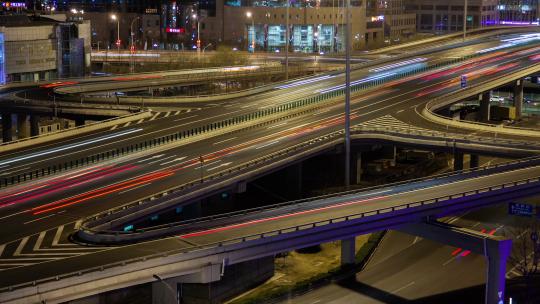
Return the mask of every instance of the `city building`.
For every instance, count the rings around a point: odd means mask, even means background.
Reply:
[[[404,1],[402,0],[368,0],[366,9],[368,18],[368,21],[382,25],[385,38],[385,40],[389,39],[393,41],[397,41],[403,37],[408,37],[412,35],[416,32],[416,13],[406,11]]]
[[[497,8],[500,13],[500,24],[517,24],[515,25],[538,24],[539,12],[540,8],[539,5],[538,0],[500,0]]]
[[[457,31],[463,31],[464,0],[432,1],[434,0],[407,0],[406,5],[406,9],[417,13],[417,31],[426,31],[438,33]],[[499,24],[499,12],[497,8],[499,0],[469,0],[467,7],[467,19],[466,17],[467,28],[476,28],[491,25]]]
[[[290,51],[301,52],[332,52],[343,51],[345,29],[344,0],[338,0],[229,0],[151,1],[146,2],[136,1],[109,2],[105,1],[70,1],[69,5],[45,0],[38,5],[44,13],[62,10],[72,22],[81,19],[90,20],[92,25],[91,34],[93,47],[99,50],[131,47],[131,37],[133,32],[134,48],[138,50],[146,50],[154,48],[179,50],[215,48],[220,45],[226,45],[238,49],[259,51],[284,51],[288,10],[289,16]],[[381,1],[373,0],[351,0],[350,12],[352,48],[356,50],[379,46],[414,35],[416,31],[416,17],[414,13],[406,12],[403,0]]]
[[[34,81],[66,77],[82,76],[90,65],[90,24],[86,22],[67,22],[65,15],[58,15],[43,17],[21,14],[0,15],[0,32],[3,40],[1,57],[4,77],[3,81]]]
[[[255,50],[271,51],[284,49],[286,32],[287,16],[287,1],[283,0],[269,1],[216,0],[216,16],[212,18],[210,13],[201,22],[201,38],[203,46],[210,43],[222,41],[234,47],[250,49],[255,41]],[[290,0],[289,17],[291,51],[304,52],[331,52],[342,51],[344,47],[345,24],[344,1],[334,0],[318,0],[296,1]],[[350,37],[354,51],[382,44],[384,40],[383,32],[385,31],[384,16],[375,15],[371,12],[366,10],[366,3],[362,0],[352,0],[350,11],[351,32]],[[406,14],[403,7],[395,9],[391,23],[387,23],[386,30],[398,37],[404,35],[409,36],[414,34],[416,28],[414,14]]]

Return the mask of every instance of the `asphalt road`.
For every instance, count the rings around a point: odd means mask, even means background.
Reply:
[[[353,277],[318,288],[302,295],[278,302],[285,303],[311,304],[316,303],[432,303],[454,303],[459,298],[459,303],[470,304],[483,303],[486,263],[484,257],[468,252],[466,248],[457,248],[395,231],[389,231],[386,235],[364,271],[358,273]],[[446,219],[446,221],[458,226],[501,235],[509,235],[524,224],[520,217],[508,216],[506,203],[496,206]],[[516,276],[510,262],[507,267],[507,277]],[[538,202],[538,197],[529,200]]]
[[[319,111],[268,126],[216,136],[184,145],[172,145],[163,150],[159,149],[140,153],[108,163],[101,163],[95,166],[73,171],[63,175],[0,190],[0,224],[5,228],[0,237],[0,244],[4,244],[0,258],[7,254],[24,253],[34,239],[34,250],[42,234],[42,243],[58,233],[48,232],[70,224],[75,228],[80,218],[130,202],[181,183],[200,179],[199,155],[205,159],[204,174],[209,174],[306,140],[341,128],[341,105],[336,104]],[[321,91],[340,85],[343,81],[341,75],[305,83],[291,82],[287,87],[277,88],[270,92],[226,102],[195,112],[145,121],[135,125],[119,126],[114,129],[78,138],[73,138],[0,156],[0,175],[9,175],[30,170],[38,170],[55,161],[76,159],[94,152],[122,146],[127,143],[171,133],[233,115],[249,113],[256,109],[285,103],[291,100],[317,95]],[[439,90],[432,90],[453,80],[466,71],[481,71],[476,79],[492,77],[494,72],[510,71],[530,64],[529,54],[518,54],[509,52],[503,61],[500,52],[498,57],[479,58],[467,66],[431,77],[426,75],[409,77],[405,80],[390,82],[353,100],[353,123],[360,123],[416,106],[433,97],[455,88],[455,86],[446,86]],[[503,44],[497,40],[490,40],[475,45],[435,54],[428,58],[428,64]],[[153,242],[137,245],[137,250],[121,248],[122,252],[115,252],[113,256],[123,258],[144,252],[166,249],[182,242],[175,239],[151,248]],[[39,269],[29,272],[43,276],[55,271],[65,271],[66,267],[73,267],[52,258],[51,253],[37,257],[27,252],[25,263],[41,262],[62,264],[49,270]],[[2,285],[8,285],[24,278],[27,267],[43,267],[44,263],[6,270]],[[353,72],[353,79],[363,79],[388,72],[386,67],[378,71],[361,70]],[[77,267],[104,262],[103,257],[91,255],[77,262]],[[239,234],[226,232],[206,235],[203,243],[231,237]],[[460,187],[474,187],[500,181],[497,177],[478,183],[471,183]],[[325,211],[324,216],[329,216],[359,211],[353,207],[334,213]],[[433,192],[416,196],[410,195],[411,200],[433,196]],[[514,172],[504,176],[520,177],[521,173]],[[293,219],[278,224],[287,225],[298,221]],[[314,216],[304,216],[301,220],[310,221]],[[240,232],[249,234],[261,227]],[[530,174],[536,174],[537,168],[530,168]],[[365,204],[361,208],[370,208],[370,204]],[[387,206],[397,202],[389,200]],[[445,186],[446,192],[453,189]],[[475,78],[471,77],[470,82],[474,83]]]
[[[12,228],[13,232],[0,235],[0,243],[53,227],[59,224],[130,202],[181,183],[200,179],[199,156],[203,156],[205,163],[203,170],[208,174],[236,165],[262,155],[266,155],[288,146],[340,129],[342,124],[340,114],[342,107],[336,104],[314,113],[260,128],[221,135],[182,145],[182,141],[168,147],[135,154],[125,158],[74,171],[60,177],[48,178],[3,190],[2,207],[0,211],[0,222]],[[40,170],[56,163],[73,161],[95,153],[122,147],[132,143],[197,126],[235,115],[252,112],[254,108],[262,108],[311,95],[318,90],[327,89],[329,84],[338,85],[342,81],[335,77],[330,80],[298,84],[293,82],[291,87],[233,101],[190,113],[146,120],[138,124],[117,127],[107,131],[10,153],[0,156],[0,176],[9,176],[24,172]],[[448,81],[464,72],[457,67],[451,74],[422,81],[422,86],[418,86],[418,78],[412,77],[405,81],[394,81],[357,98],[352,103],[353,124],[365,122],[409,108],[428,99],[427,95],[422,98],[418,97],[419,92]],[[468,69],[475,70],[484,66],[480,63],[468,65]],[[528,64],[528,60],[517,59],[516,67]],[[43,205],[65,206],[69,208],[46,209]],[[476,50],[476,48],[466,47],[462,54]],[[489,67],[496,63],[490,58],[485,66]],[[111,192],[116,196],[114,202],[109,201]],[[31,209],[39,207],[41,212],[36,214]],[[436,91],[429,94],[429,97],[443,92]],[[451,55],[461,55],[456,49]],[[441,58],[450,56],[446,52]]]
[[[316,222],[353,214],[358,214],[433,198],[434,194],[445,196],[518,180],[524,176],[533,177],[540,177],[540,165],[509,170],[505,168],[494,168],[492,172],[484,171],[453,176],[373,190],[369,192],[337,197],[331,199],[311,201],[305,204],[272,209],[251,214],[242,214],[188,224],[173,237],[131,245],[92,251],[81,250],[81,254],[62,259],[47,259],[47,249],[41,250],[40,261],[36,255],[40,248],[37,244],[41,234],[33,236],[24,242],[12,242],[3,248],[6,254],[17,255],[28,265],[3,270],[0,279],[0,286],[8,286],[29,281],[29,276],[34,280],[55,276],[63,273],[76,271],[137,257],[174,250],[196,248],[201,245],[210,244],[221,241],[244,237],[259,233]]]

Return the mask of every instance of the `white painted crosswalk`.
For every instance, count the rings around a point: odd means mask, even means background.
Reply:
[[[51,229],[5,244],[0,244],[0,271],[11,268],[31,265],[33,264],[46,262],[99,251],[104,249],[97,247],[87,247],[74,243],[69,240],[70,235],[80,228],[82,220],[74,222]]]
[[[433,132],[427,129],[416,127],[407,123],[401,121],[390,115],[386,115],[384,116],[355,125],[355,127],[357,126],[361,129],[385,129],[399,131],[404,131],[417,133],[428,132]]]
[[[140,124],[147,121],[153,121],[157,119],[166,118],[170,116],[175,116],[199,110],[199,108],[193,108],[195,109],[187,108],[185,109],[171,111],[153,112],[152,111],[152,116],[148,118],[144,118],[139,120],[135,122],[129,122],[112,126],[109,130],[114,130],[121,127],[126,127],[132,125]]]

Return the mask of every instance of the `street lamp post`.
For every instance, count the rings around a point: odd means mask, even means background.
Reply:
[[[350,36],[351,31],[350,20],[350,0],[346,0],[345,11],[345,47],[346,63],[345,86],[345,124],[344,128],[345,136],[345,186],[348,189],[350,186],[350,54],[350,43],[351,45]]]
[[[131,56],[130,57],[130,72],[133,73],[134,71],[134,60],[133,55],[135,50],[134,41],[134,36],[133,25],[135,21],[139,19],[139,18],[137,15],[132,21],[130,25],[131,42],[130,49]]]
[[[117,21],[117,39],[116,43],[117,45],[118,53],[120,53],[120,28],[119,23],[120,25],[120,20],[118,16],[114,14],[111,17],[111,19]]]
[[[289,39],[290,41],[289,34],[289,14],[290,4],[290,0],[287,0],[286,11],[286,35],[285,40],[286,38],[285,57],[285,79],[288,80],[289,74],[288,68],[289,66],[289,60],[288,56],[289,50]]]
[[[251,19],[252,23],[252,40],[251,45],[252,49],[252,53],[255,53],[255,36],[254,19],[252,13],[248,11],[246,14],[247,17]]]
[[[200,54],[201,50],[200,32],[200,19],[198,15],[197,14],[193,14],[192,16],[194,20],[195,18],[197,22],[197,39],[196,43],[197,47],[197,53]]]
[[[466,0],[464,0],[464,8],[463,25],[463,40],[465,40],[466,36],[467,18],[467,9],[468,1]]]

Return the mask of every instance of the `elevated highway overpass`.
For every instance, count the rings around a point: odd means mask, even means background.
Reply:
[[[371,190],[305,200],[231,214],[226,214],[155,229],[166,229],[175,236],[163,239],[125,246],[100,250],[66,259],[5,270],[1,282],[6,287],[0,295],[3,302],[8,303],[29,302],[45,298],[55,303],[90,294],[95,290],[109,290],[152,281],[154,273],[164,277],[180,276],[209,271],[216,279],[223,266],[271,255],[282,252],[349,237],[382,229],[395,228],[405,224],[419,222],[427,216],[440,217],[462,210],[466,210],[537,194],[540,174],[540,159],[534,158],[528,160],[416,181],[375,188]],[[95,239],[119,238],[119,235],[100,233]],[[126,238],[135,237],[143,232],[125,235]],[[31,281],[22,277],[32,275]]]
[[[190,192],[208,192],[210,187],[231,187],[227,171],[246,165],[243,172],[269,170],[276,158],[264,160],[261,156],[275,155],[292,147],[318,147],[317,142],[328,143],[319,139],[339,131],[342,127],[340,97],[342,78],[337,76],[305,81],[288,83],[266,93],[226,102],[205,111],[205,115],[195,114],[160,119],[127,126],[117,126],[105,132],[80,138],[69,138],[0,155],[0,170],[9,186],[0,190],[3,194],[0,221],[11,230],[1,236],[0,243],[8,244],[0,257],[15,253],[21,245],[18,255],[25,254],[26,244],[45,232],[83,217],[135,202],[155,200],[155,194],[169,192],[180,184]],[[476,55],[464,63],[454,62],[450,73],[444,74],[445,67],[430,71],[407,71],[397,76],[388,74],[387,70],[359,71],[355,76],[359,90],[353,102],[353,123],[366,131],[365,124],[388,115],[397,116],[457,87],[446,87],[442,90],[429,91],[458,77],[465,71],[481,70],[481,77],[471,80],[471,85],[484,80],[495,79],[499,71],[509,75],[520,73],[525,67],[536,68],[532,55],[536,51],[533,46],[512,46],[487,55]],[[434,140],[427,131],[414,141],[438,141],[445,147],[476,146],[476,151],[495,151],[525,155],[535,154],[536,136],[519,136],[499,134],[496,140],[486,134],[464,137],[468,132],[458,128],[438,132],[438,139]],[[453,58],[504,44],[496,41],[489,41],[434,56]],[[41,256],[43,264],[35,264],[19,256],[19,262],[5,261],[7,271],[13,265],[24,266],[12,270],[22,271],[28,267],[63,261],[68,265],[70,260],[45,254]],[[283,153],[277,167],[309,153],[297,155]],[[89,257],[88,251],[81,250],[79,255],[70,255],[72,259]],[[387,136],[403,137],[404,131],[391,133],[387,128]],[[328,101],[315,98],[324,94],[332,97]],[[404,129],[417,128],[403,120]],[[481,180],[496,181],[498,174]],[[498,142],[500,138],[508,140],[506,147]],[[244,117],[237,121],[230,121],[231,117]],[[396,70],[395,66],[377,68]],[[207,178],[221,174],[222,179]],[[372,137],[378,133],[363,132]],[[294,104],[290,100],[305,100]],[[50,169],[58,174],[48,175]],[[107,154],[102,151],[120,151]],[[333,147],[335,143],[328,145],[321,148]],[[3,295],[16,294],[6,291]],[[231,123],[222,123],[224,118]],[[145,141],[153,144],[141,145]]]

